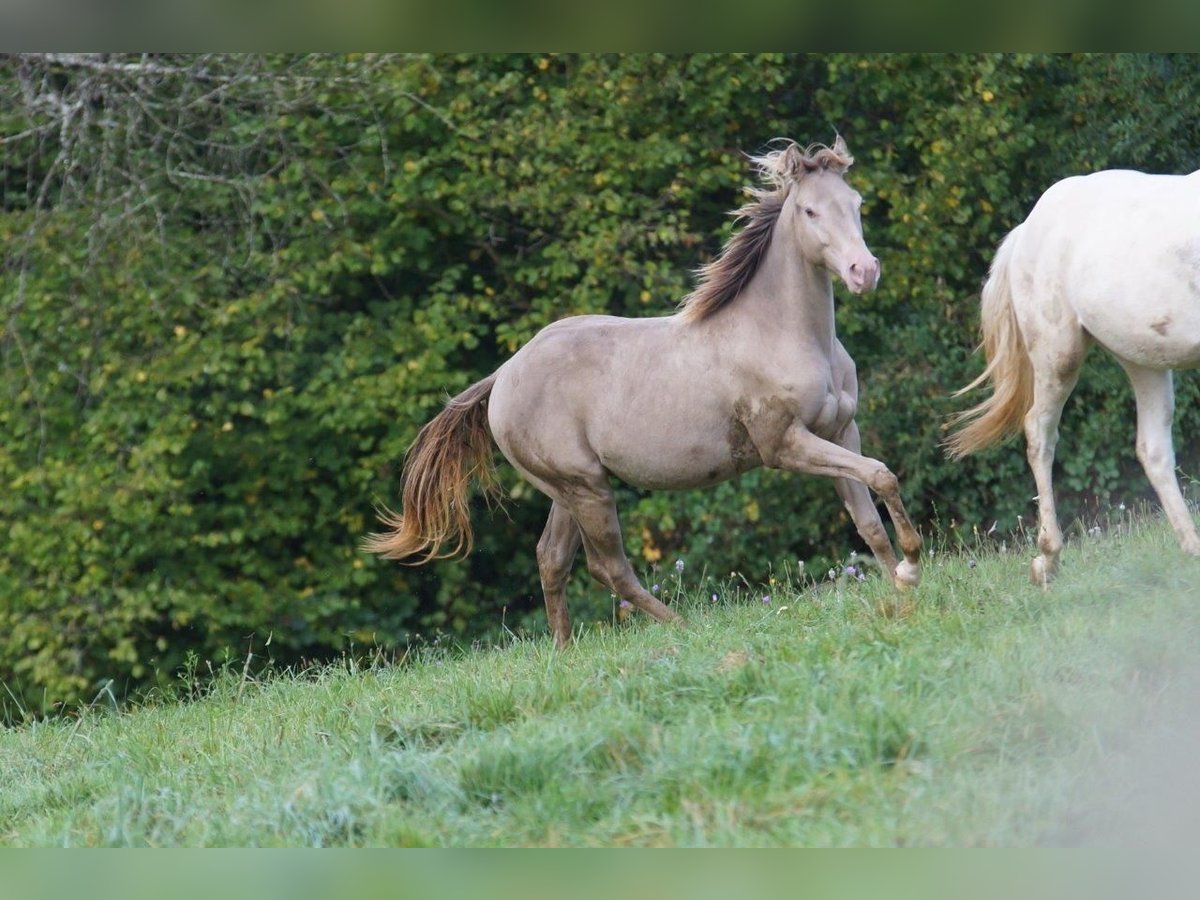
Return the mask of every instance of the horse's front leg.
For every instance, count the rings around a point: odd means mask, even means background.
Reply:
[[[866,486],[861,482],[848,478],[836,478],[834,483],[838,494],[850,515],[859,534],[867,544],[883,572],[891,574],[895,572],[898,562],[892,543],[885,529],[878,510]],[[837,444],[852,452],[861,454],[860,435],[856,424],[852,421],[837,439]]]
[[[819,437],[800,424],[795,423],[787,429],[777,447],[764,461],[774,467],[852,481],[872,490],[882,498],[891,518],[904,559],[898,562],[890,573],[897,588],[915,587],[920,582],[920,555],[922,542],[906,511],[900,496],[898,479],[882,462],[862,455],[855,451]],[[890,546],[883,559],[893,559]],[[869,522],[869,517],[863,509],[864,521]],[[882,527],[875,513],[874,520]],[[865,539],[871,540],[860,530]]]

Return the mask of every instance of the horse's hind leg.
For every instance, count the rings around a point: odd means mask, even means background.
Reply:
[[[1038,535],[1039,555],[1032,560],[1029,577],[1033,583],[1045,587],[1057,573],[1064,540],[1058,520],[1052,480],[1052,469],[1058,437],[1058,428],[1064,405],[1077,380],[1081,355],[1067,354],[1061,358],[1074,360],[1074,366],[1038,365],[1038,356],[1033,356],[1034,372],[1033,402],[1024,419],[1024,427],[1027,443],[1027,459],[1036,483],[1039,522]]]
[[[1175,531],[1183,551],[1191,555],[1200,555],[1200,536],[1181,492],[1175,472],[1175,457],[1171,434],[1174,405],[1173,378],[1171,371],[1146,368],[1122,361],[1134,389],[1137,407],[1137,456],[1158,496],[1168,519]]]
[[[537,558],[547,613],[549,628],[557,646],[564,647],[568,644],[571,634],[571,624],[565,596],[565,586],[581,542],[581,534],[575,521],[563,505],[554,501],[545,528],[537,546]]]
[[[576,485],[563,492],[560,498],[576,521],[582,534],[589,572],[599,581],[620,598],[628,601],[658,620],[683,624],[683,619],[642,587],[625,554],[614,500],[605,475],[584,485]]]

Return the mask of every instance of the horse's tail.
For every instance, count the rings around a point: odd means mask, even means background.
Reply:
[[[1018,324],[1012,302],[1009,268],[1019,225],[1003,241],[993,261],[981,298],[981,322],[982,344],[987,362],[985,370],[969,384],[954,394],[959,397],[991,380],[994,392],[976,406],[952,416],[950,423],[956,430],[946,441],[947,450],[953,458],[959,458],[990,445],[1020,428],[1033,400],[1033,369]]]
[[[380,511],[380,520],[389,530],[384,533],[371,534],[364,539],[363,549],[391,559],[408,559],[413,564],[469,553],[473,543],[469,512],[469,490],[472,480],[477,480],[487,495],[495,496],[497,490],[492,443],[487,424],[487,403],[496,377],[494,373],[449,400],[444,410],[422,428],[406,455],[403,471],[402,511],[398,514],[385,508]],[[450,544],[450,549],[441,551],[444,544]]]

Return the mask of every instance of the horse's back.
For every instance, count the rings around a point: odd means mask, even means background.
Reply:
[[[1200,364],[1200,172],[1185,176],[1147,174],[1130,170],[1108,170],[1061,180],[1044,193],[1027,218],[1014,232],[1008,272],[1014,306],[1028,331],[1049,328],[1079,328],[1123,359],[1153,367],[1182,367]]]
[[[621,374],[621,365],[629,347],[645,344],[646,333],[661,330],[660,319],[631,319],[605,315],[582,315],[563,318],[546,326],[524,345],[499,369],[490,404],[493,428],[503,419],[524,419],[536,413],[541,417],[564,412],[576,402],[584,402],[591,393],[600,392]]]
[[[567,475],[587,475],[603,470],[631,484],[651,488],[689,487],[724,480],[750,467],[755,460],[739,441],[732,419],[735,400],[720,362],[721,348],[703,339],[702,333],[676,316],[634,319],[595,315],[566,318],[546,327],[499,369],[489,404],[489,421],[495,441],[509,461],[526,475],[544,480]]]
[[[1078,218],[1089,217],[1096,211],[1122,210],[1136,214],[1148,210],[1160,211],[1164,210],[1195,211],[1195,202],[1200,196],[1200,171],[1185,175],[1154,174],[1125,169],[1115,169],[1064,178],[1046,190],[1035,206],[1027,221],[1049,216]]]

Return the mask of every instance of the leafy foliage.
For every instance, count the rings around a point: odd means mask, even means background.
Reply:
[[[506,512],[479,514],[476,553],[466,561],[408,570],[358,553],[377,502],[392,502],[402,452],[446,397],[486,374],[549,321],[576,313],[665,314],[690,287],[690,271],[720,247],[748,174],[743,155],[779,135],[827,141],[840,129],[859,159],[851,177],[867,199],[866,236],[885,267],[880,291],[841,306],[838,327],[860,370],[865,448],[894,467],[919,520],[1013,527],[1032,493],[1017,444],[951,467],[937,446],[950,390],[974,376],[977,291],[995,245],[1052,180],[1108,164],[1181,172],[1195,167],[1200,138],[1191,115],[1200,80],[1194,60],[1167,56],[392,56],[16,57],[0,62],[0,221],[5,273],[0,285],[0,522],[0,677],[29,709],[88,698],[110,679],[120,692],[170,678],[189,656],[241,655],[248,642],[286,662],[441,630],[467,635],[504,624],[541,627],[533,548],[547,505],[508,471]],[[621,496],[628,549],[651,568],[686,556],[691,567],[759,579],[796,558],[823,566],[859,545],[829,482],[758,471],[707,492]],[[1095,359],[1067,412],[1061,451],[1065,514],[1146,490],[1133,458],[1130,395],[1117,368]],[[1200,423],[1195,384],[1179,380],[1179,435],[1196,435]],[[602,616],[607,607],[581,576],[571,585],[576,612]]]

